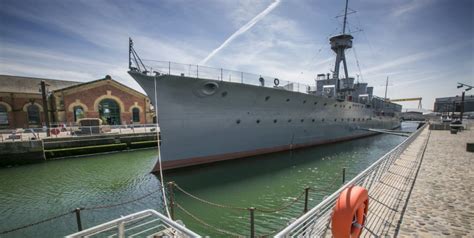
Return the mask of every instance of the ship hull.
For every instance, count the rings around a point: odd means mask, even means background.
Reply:
[[[169,75],[149,76],[130,70],[130,75],[140,84],[156,107],[162,140],[161,148],[162,164],[164,170],[244,157],[342,141],[373,135],[375,133],[364,130],[370,128],[391,129],[401,126],[398,117],[376,115],[374,111],[362,104],[345,101],[339,101],[323,97],[280,89],[263,87],[237,83]],[[153,171],[157,171],[160,167],[156,166]]]

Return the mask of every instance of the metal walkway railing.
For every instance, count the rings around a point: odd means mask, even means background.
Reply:
[[[319,204],[293,222],[284,229],[278,233],[275,237],[323,237],[331,235],[330,228],[330,221],[332,210],[341,192],[347,188],[356,185],[364,187],[369,191],[369,203],[378,203],[376,210],[382,210],[378,207],[384,206],[391,211],[396,212],[399,205],[393,201],[402,201],[404,191],[397,187],[389,187],[389,192],[378,189],[376,193],[388,193],[384,195],[391,198],[380,201],[373,199],[375,185],[379,185],[384,182],[382,178],[388,173],[393,174],[395,178],[395,183],[403,183],[408,186],[408,181],[412,179],[413,175],[416,171],[420,163],[420,159],[410,162],[412,166],[399,167],[404,165],[395,163],[400,156],[412,143],[420,134],[424,130],[428,124],[426,124],[411,135],[399,145],[386,154],[331,195],[325,199]],[[368,216],[377,216],[381,214],[371,213],[370,208]],[[365,226],[367,233],[373,232]],[[394,166],[401,168],[393,169]],[[396,190],[400,193],[391,192]],[[376,221],[383,219],[379,217]],[[388,216],[386,213],[384,216]],[[393,214],[388,215],[393,216]]]
[[[120,218],[82,231],[66,236],[66,238],[93,237],[116,237],[120,238],[129,237],[188,237],[192,238],[197,237],[202,237],[183,226],[161,214],[153,210],[145,210],[143,211],[128,215]]]

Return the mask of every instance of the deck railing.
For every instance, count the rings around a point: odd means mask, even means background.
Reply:
[[[308,93],[315,90],[315,87],[312,87],[306,84],[288,81],[274,77],[226,69],[220,68],[216,68],[198,65],[177,63],[166,61],[145,60],[149,75],[150,74],[171,75],[214,80],[230,82],[281,89],[303,93]]]
[[[116,237],[120,238],[131,237],[188,237],[192,238],[201,236],[188,229],[182,225],[153,210],[145,210],[143,211],[128,215],[112,221],[66,236],[66,238],[95,237]]]
[[[371,187],[379,181],[381,177],[390,167],[400,155],[417,137],[428,124],[425,124],[401,143],[382,157],[335,192],[329,196],[316,206],[293,222],[275,236],[279,238],[286,237],[325,237],[328,233],[330,219],[333,207],[334,207],[340,193],[347,188],[355,185],[362,186],[371,192]]]

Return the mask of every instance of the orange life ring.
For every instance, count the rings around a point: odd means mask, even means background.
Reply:
[[[331,219],[332,232],[333,238],[352,238],[359,237],[361,233],[363,227],[366,221],[366,217],[368,210],[368,202],[369,198],[367,189],[359,186],[353,186],[345,189],[340,195],[335,205]]]

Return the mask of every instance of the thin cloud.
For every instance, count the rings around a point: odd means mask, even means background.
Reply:
[[[215,55],[221,50],[224,48],[235,39],[235,38],[244,33],[250,29],[267,15],[280,4],[280,0],[276,0],[271,4],[264,10],[239,29],[235,32],[227,39],[217,48],[212,51],[208,56],[198,63],[201,65],[204,65]]]

